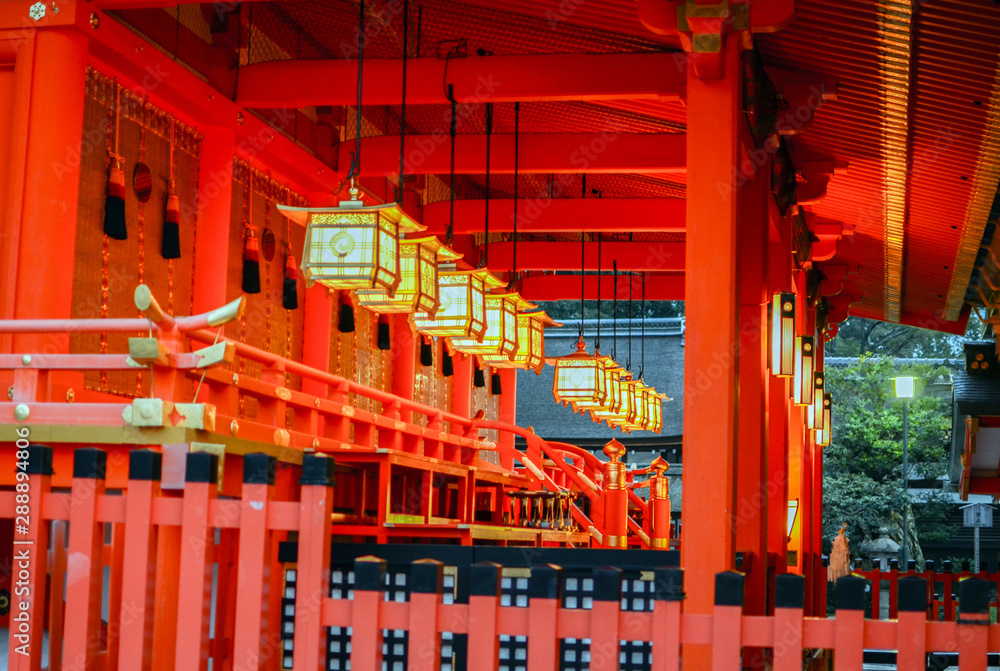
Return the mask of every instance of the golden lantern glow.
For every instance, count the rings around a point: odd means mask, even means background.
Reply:
[[[291,220],[307,226],[301,266],[308,286],[318,282],[332,289],[346,290],[381,287],[392,297],[400,282],[399,239],[404,233],[423,230],[422,226],[406,215],[395,203],[367,207],[358,197],[358,188],[351,187],[351,200],[341,201],[337,208],[303,208],[278,205],[279,209]]]
[[[600,403],[580,404],[581,410],[590,410],[593,420],[598,421],[605,421],[612,427],[618,426],[624,421],[621,413],[624,404],[623,393],[623,379],[627,372],[610,357],[604,370],[604,382],[605,394]]]
[[[773,296],[769,310],[771,325],[770,360],[771,373],[776,376],[789,377],[794,375],[795,360],[794,355],[795,337],[794,333],[795,311],[795,293],[778,293]]]
[[[654,388],[653,392],[647,395],[647,412],[649,419],[649,423],[648,430],[656,433],[660,433],[662,429],[662,404],[664,400],[671,400],[662,394],[657,393]]]
[[[823,396],[823,428],[815,430],[815,441],[818,446],[827,446],[831,443],[832,429],[832,395],[826,392]]]
[[[543,310],[533,312],[520,312],[517,316],[517,347],[513,355],[509,358],[503,356],[489,354],[482,356],[485,363],[497,368],[516,368],[533,369],[539,375],[545,363],[544,350],[544,329],[548,326],[558,327],[563,324],[553,321]]]
[[[581,335],[576,345],[577,351],[569,355],[548,360],[555,366],[553,389],[553,396],[557,402],[574,407],[574,411],[581,411],[594,407],[598,407],[603,403],[607,393],[606,389],[605,370],[610,361],[609,357],[598,354],[592,356],[586,352],[586,346]]]
[[[356,289],[355,294],[359,305],[381,314],[424,312],[434,317],[439,307],[438,282],[438,263],[442,261],[453,261],[462,255],[444,245],[434,236],[399,240],[400,282],[393,296],[383,287]]]
[[[627,433],[639,427],[636,422],[637,412],[637,403],[636,382],[632,380],[632,376],[630,372],[619,368],[620,374],[618,379],[617,404],[613,402],[606,402],[602,408],[591,409],[591,415],[597,421],[603,420],[607,422],[609,426],[620,428]]]
[[[510,293],[486,294],[485,299],[485,311],[486,331],[480,339],[470,338],[452,338],[452,344],[455,349],[470,354],[483,356],[487,355],[510,361],[518,347],[517,315],[520,310],[538,307],[522,299],[516,292]]]
[[[815,353],[814,338],[810,336],[800,336],[795,338],[795,366],[793,386],[793,402],[797,405],[805,406],[813,403],[814,379],[814,360]]]
[[[644,381],[640,378],[634,382],[633,393],[635,402],[634,405],[635,411],[634,430],[649,430],[648,402],[647,398],[650,393],[654,393],[653,389],[645,385]]]
[[[807,407],[807,428],[823,430],[824,413],[823,410],[825,385],[823,372],[815,372],[814,377],[813,402]]]
[[[438,275],[439,308],[434,316],[424,312],[418,312],[413,315],[413,322],[418,331],[428,336],[481,339],[487,330],[486,313],[486,292],[504,284],[486,269],[469,270],[441,269]]]

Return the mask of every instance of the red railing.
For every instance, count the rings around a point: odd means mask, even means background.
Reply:
[[[900,581],[915,577],[924,581],[927,587],[927,619],[931,621],[955,622],[961,609],[958,598],[960,582],[970,578],[975,578],[990,586],[992,597],[988,604],[994,610],[999,606],[995,596],[1000,588],[1000,573],[970,572],[966,564],[960,572],[954,572],[950,561],[945,561],[941,571],[934,571],[934,562],[928,561],[928,570],[923,572],[897,570],[896,561],[891,562],[889,570],[883,571],[876,565],[871,571],[861,571],[860,560],[855,561],[855,574],[869,581],[871,598],[870,616],[874,619],[880,619],[885,596],[889,619],[896,619],[899,607],[899,589]],[[881,587],[884,583],[887,589],[884,596]]]

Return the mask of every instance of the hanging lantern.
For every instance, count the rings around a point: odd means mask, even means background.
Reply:
[[[643,382],[641,378],[634,382],[633,389],[635,414],[634,427],[635,430],[648,430],[649,426],[648,408],[647,395],[654,391]]]
[[[451,269],[438,271],[438,291],[440,304],[437,312],[433,317],[424,311],[413,314],[413,321],[418,331],[428,336],[481,339],[487,329],[485,298],[487,291],[502,286],[503,283],[486,269],[468,270],[464,271]]]
[[[559,327],[563,324],[553,321],[543,310],[534,312],[520,312],[517,316],[517,347],[514,353],[509,359],[499,355],[488,354],[483,356],[484,362],[496,368],[515,368],[534,369],[538,375],[545,363],[544,352],[544,330],[547,326],[552,327]]]
[[[662,431],[662,404],[664,400],[671,400],[664,395],[656,392],[654,388],[653,393],[647,395],[647,413],[649,417],[649,430],[658,434]]]
[[[816,446],[827,446],[831,443],[832,429],[832,394],[826,392],[823,396],[823,428],[815,431],[815,437]]]
[[[453,261],[462,255],[444,245],[434,236],[411,239],[403,239],[399,240],[400,282],[393,296],[383,287],[358,289],[354,292],[360,305],[379,314],[424,312],[431,316],[435,315],[439,306],[438,283],[438,262]]]
[[[516,293],[489,294],[485,295],[485,317],[487,326],[482,338],[452,338],[452,344],[455,349],[470,354],[482,356],[488,355],[503,360],[509,361],[518,348],[518,335],[517,321],[518,311],[524,309],[532,309],[536,306],[526,301]]]
[[[609,357],[604,370],[603,381],[605,393],[600,401],[596,403],[585,403],[578,404],[582,411],[590,411],[594,421],[606,421],[611,426],[615,426],[621,419],[620,414],[623,402],[622,397],[622,379],[627,371]]]
[[[824,427],[824,414],[823,410],[825,385],[823,372],[814,372],[813,401],[807,408],[807,428],[814,429],[822,430]]]
[[[770,366],[772,374],[776,376],[789,377],[794,376],[795,358],[795,338],[794,334],[795,312],[795,293],[778,293],[773,296],[769,311],[771,326]]]
[[[636,382],[632,380],[632,376],[630,372],[623,370],[619,378],[619,388],[617,402],[617,410],[612,410],[613,404],[605,404],[604,408],[591,410],[592,417],[596,420],[605,420],[609,426],[619,428],[628,433],[637,427],[636,421],[637,413],[636,404],[637,400],[636,389]]]
[[[582,410],[581,403],[590,406],[600,406],[606,396],[605,377],[605,370],[611,358],[599,354],[593,355],[587,354],[585,344],[581,335],[576,345],[577,351],[569,355],[548,360],[555,366],[553,392],[556,401],[573,407],[574,411]]]
[[[306,226],[305,242],[301,266],[308,286],[318,282],[332,289],[348,290],[353,289],[382,288],[392,297],[400,283],[400,262],[399,241],[403,234],[420,230],[424,228],[404,213],[396,203],[367,207],[358,197],[358,189],[352,186],[350,199],[333,208],[303,208],[278,205],[279,209],[290,219]]]
[[[810,405],[813,401],[814,379],[814,338],[810,336],[800,336],[795,338],[795,365],[793,385],[793,403],[801,406]]]

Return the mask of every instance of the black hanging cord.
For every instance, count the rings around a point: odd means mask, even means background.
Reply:
[[[410,0],[403,0],[403,44],[402,67],[402,90],[400,124],[400,160],[396,201],[402,205],[404,185],[404,166],[406,123],[406,97],[407,75],[408,49],[409,44],[408,39],[409,15],[408,4]]]
[[[480,267],[488,267],[489,231],[491,180],[490,160],[491,154],[491,139],[493,128],[493,102],[486,103],[485,116],[486,152],[485,195],[484,247]]]
[[[597,333],[595,344],[595,351],[599,351],[600,345],[601,323],[601,311],[602,303],[601,298],[602,294],[601,285],[601,253],[602,235],[599,231],[597,234],[597,252],[598,256],[597,267],[597,284],[598,288]]]
[[[450,155],[450,218],[446,236],[447,244],[450,248],[454,243],[454,217],[455,195],[455,155],[456,133],[456,112],[457,105],[453,93],[453,85],[449,84],[447,91],[447,96],[451,104],[450,133],[451,144]]]
[[[632,278],[634,275],[629,272],[629,288],[628,311],[628,356],[626,366],[627,370],[631,371],[632,343],[632,324],[633,286]]]
[[[617,261],[616,258],[613,262],[613,335],[612,358],[617,362],[617,278],[618,274],[617,267]]]
[[[645,322],[646,318],[645,305],[645,295],[646,289],[645,284],[646,280],[646,276],[641,274],[642,280],[641,303],[641,358],[639,374],[639,379],[643,379],[644,373],[645,347]]]
[[[513,235],[512,265],[508,288],[512,288],[515,283],[517,274],[517,250],[518,228],[518,187],[519,165],[519,126],[520,102],[514,102],[515,122],[514,136],[515,144],[514,171],[514,198]]]
[[[364,42],[365,12],[365,0],[359,0],[358,61],[357,96],[355,150],[350,154],[351,160],[348,176],[346,181],[349,182],[358,176],[360,169],[361,141],[361,117],[363,58]]]

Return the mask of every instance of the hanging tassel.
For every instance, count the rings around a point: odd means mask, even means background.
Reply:
[[[260,254],[259,243],[254,234],[254,227],[245,222],[246,231],[244,243],[242,273],[242,291],[249,294],[256,294],[261,292],[260,273]]]
[[[342,333],[350,333],[355,331],[355,323],[353,307],[350,302],[346,297],[346,293],[341,294],[339,309],[338,330]]]
[[[297,268],[294,256],[289,251],[286,256],[286,261],[284,275],[282,305],[287,310],[294,310],[298,308],[297,289]]]
[[[502,393],[501,377],[499,373],[493,372],[491,375],[491,394],[496,396]]]
[[[173,192],[173,186],[171,183],[170,193],[167,198],[162,237],[161,250],[161,254],[164,259],[173,259],[180,258],[179,221],[179,199]]]
[[[378,319],[377,342],[377,346],[379,350],[390,350],[392,346],[391,337],[390,325],[387,317],[380,315]]]
[[[421,338],[420,349],[420,362],[421,366],[429,366],[433,365],[433,354],[432,343]]]
[[[445,349],[442,354],[442,374],[445,378],[454,375],[453,358]]]
[[[125,214],[125,179],[123,169],[121,168],[120,157],[115,156],[110,170],[105,207],[104,224],[104,233],[110,238],[118,240],[127,240],[127,233]]]
[[[474,371],[473,386],[476,388],[481,388],[485,387],[485,379],[484,370],[477,365],[479,364],[474,364]]]

